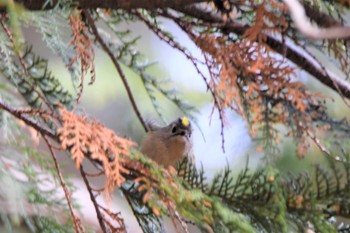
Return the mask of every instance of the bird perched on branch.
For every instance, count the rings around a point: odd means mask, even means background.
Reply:
[[[193,142],[192,141],[192,127],[190,122],[187,117],[181,117],[172,122],[167,126],[161,127],[150,124],[150,131],[146,135],[141,144],[140,151],[156,162],[166,167],[171,166],[176,167],[177,162],[181,162],[187,155],[190,162],[194,162],[194,157],[192,149]]]

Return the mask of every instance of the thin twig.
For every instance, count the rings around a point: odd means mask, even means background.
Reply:
[[[80,225],[80,221],[78,217],[75,216],[72,205],[71,200],[71,195],[64,181],[62,173],[60,167],[58,163],[57,158],[51,146],[50,145],[49,141],[46,136],[47,135],[42,134],[42,136],[46,143],[49,149],[51,155],[53,159],[54,163],[60,182],[62,188],[64,192],[71,215],[73,219],[74,224],[76,233],[80,233],[79,229],[82,229]]]
[[[303,35],[312,39],[339,39],[344,38],[346,39],[350,38],[350,27],[344,26],[333,26],[325,28],[320,28],[316,25],[311,23],[306,14],[302,3],[297,0],[283,0],[283,1],[290,11],[290,15],[296,27]]]
[[[131,90],[125,75],[118,61],[100,35],[96,27],[94,20],[91,16],[88,10],[83,10],[83,12],[92,31],[95,36],[96,39],[99,43],[103,49],[108,55],[112,61],[117,70],[126,90],[130,101],[135,112],[138,118],[146,132],[150,131],[137,106]]]
[[[92,177],[96,177],[100,176],[104,174],[104,171],[100,171],[99,173],[86,173],[87,176]]]
[[[43,117],[48,116],[52,117],[56,119],[59,119],[59,117],[56,113],[47,111],[48,110],[40,109],[35,109],[29,108],[27,109],[17,109],[16,111],[21,114],[35,115],[39,115]]]
[[[25,123],[33,128],[42,134],[48,136],[56,141],[59,141],[58,138],[54,132],[53,132],[49,129],[43,127],[38,124],[31,119],[23,115],[20,110],[18,112],[18,110],[11,107],[7,104],[1,101],[0,102],[0,109],[3,109],[12,115],[21,120],[25,122]]]
[[[187,58],[187,59],[191,61],[197,72],[201,77],[205,83],[207,88],[207,90],[209,90],[214,102],[214,106],[218,109],[219,116],[221,124],[221,128],[222,148],[223,152],[225,152],[225,148],[224,127],[224,123],[223,110],[220,104],[217,96],[215,92],[212,87],[211,87],[207,78],[199,68],[197,62],[189,52],[184,51],[178,46],[174,47],[173,48],[177,49],[184,54]],[[195,43],[195,35],[176,17],[171,14],[168,11],[164,10],[162,11],[161,12],[162,16],[166,17],[172,20],[186,33],[187,33],[191,40]],[[204,53],[205,65],[206,65],[212,80],[214,80],[212,72],[209,66],[208,60],[205,54]],[[156,29],[151,29],[152,25],[144,19],[141,18],[147,25],[160,39],[162,39]]]
[[[188,227],[186,223],[182,218],[176,209],[176,205],[174,205],[174,203],[169,202],[167,208],[172,211],[170,211],[170,218],[175,228],[177,233],[182,232],[189,233]],[[176,219],[180,223],[180,227],[178,223],[177,225]]]
[[[23,69],[25,75],[29,78],[30,78],[30,75],[24,60],[22,56],[20,54],[18,50],[15,45],[16,45],[12,34],[10,30],[6,25],[3,20],[3,15],[0,14],[0,23],[7,36],[11,42],[14,48],[15,53]],[[21,80],[29,85],[32,89],[44,102],[51,111],[54,112],[54,110],[52,106],[49,102],[47,98],[39,91],[36,89],[32,83],[25,79],[19,74],[18,75],[18,76]]]
[[[126,232],[126,229],[124,220],[121,216],[120,218],[121,212],[114,213],[112,212],[108,209],[100,205],[99,206],[110,218],[118,223],[120,227],[118,228],[114,227],[108,220],[109,219],[104,218],[104,219],[110,227],[111,229],[112,227],[112,231],[120,232],[122,230],[124,232]]]
[[[306,133],[316,145],[322,152],[330,158],[336,160],[334,161],[339,161],[346,162],[346,159],[343,159],[338,156],[334,157],[332,154],[311,131],[307,126],[305,126],[300,122],[299,121],[299,125]]]
[[[222,147],[223,152],[225,152],[225,148],[224,143],[225,145],[224,128],[224,118],[223,113],[224,113],[221,105],[217,98],[218,95],[214,92],[216,91],[212,89],[207,79],[204,76],[202,77],[208,88],[212,94],[214,102],[214,106],[215,108],[215,105],[218,110],[218,114],[220,119],[221,129]],[[205,53],[204,56],[209,72],[210,76],[211,76],[211,80],[214,80],[214,78],[210,68],[208,59]]]
[[[196,64],[195,66],[197,69],[197,62],[204,64],[204,62],[202,62],[196,58],[185,48],[181,47],[181,46],[177,41],[176,43],[175,39],[166,34],[159,28],[155,26],[147,19],[142,15],[139,10],[132,10],[132,13],[136,15],[141,21],[143,21],[150,30],[153,31],[158,38],[163,41],[169,45],[173,48],[178,50],[186,56],[188,60],[192,61],[191,62]]]
[[[285,54],[285,57],[295,64],[302,68],[316,79],[328,87],[338,92],[338,88],[334,84],[335,82],[343,94],[346,98],[350,98],[350,83],[339,77],[335,75],[331,75],[326,73],[321,69],[311,60],[307,56],[303,56],[296,48],[287,44],[284,44],[273,36],[266,34],[267,38],[265,43],[275,51],[280,54]],[[186,15],[191,16],[215,26],[222,31],[226,33],[231,32],[238,35],[242,35],[249,29],[249,25],[237,25],[237,23],[233,22],[228,23],[223,21],[222,17],[212,11],[208,12],[197,6],[193,5],[191,6],[175,8]],[[169,18],[169,16],[163,14],[162,16]]]
[[[137,221],[141,229],[142,229],[142,224],[138,216],[139,215],[134,207],[134,206],[131,199],[130,195],[126,189],[125,190],[123,186],[122,185],[121,190],[122,192],[131,209],[131,210]]]
[[[95,188],[91,187],[91,190],[95,192],[96,192],[96,196],[100,195],[104,190],[104,188]]]
[[[350,108],[350,104],[347,101],[346,97],[343,92],[340,88],[338,82],[331,77],[331,75],[324,65],[322,65],[320,61],[306,48],[306,46],[297,44],[302,48],[303,48],[304,52],[312,58],[318,65],[323,72],[332,82],[336,90],[343,101],[345,105],[347,105],[348,108]]]
[[[100,226],[103,233],[107,233],[108,232],[106,228],[105,224],[103,220],[102,213],[101,213],[94,195],[92,189],[86,176],[86,174],[83,169],[83,167],[81,164],[80,168],[80,172],[83,178],[85,184],[89,193],[90,197],[91,200],[94,206],[99,223]]]

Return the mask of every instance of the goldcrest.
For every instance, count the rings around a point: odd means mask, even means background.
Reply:
[[[183,117],[177,119],[169,124],[168,126],[163,127],[151,126],[149,131],[144,138],[141,144],[140,151],[156,162],[166,167],[171,166],[176,167],[176,164],[187,156],[190,161],[194,163],[194,158],[192,148],[192,127],[187,117]]]

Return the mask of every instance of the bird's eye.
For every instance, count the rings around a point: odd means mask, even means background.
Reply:
[[[172,129],[172,133],[175,133],[177,131],[177,127],[175,125]]]

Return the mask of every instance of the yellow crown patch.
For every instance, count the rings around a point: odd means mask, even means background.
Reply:
[[[189,121],[187,117],[182,117],[181,120],[182,125],[186,127],[189,125]]]

